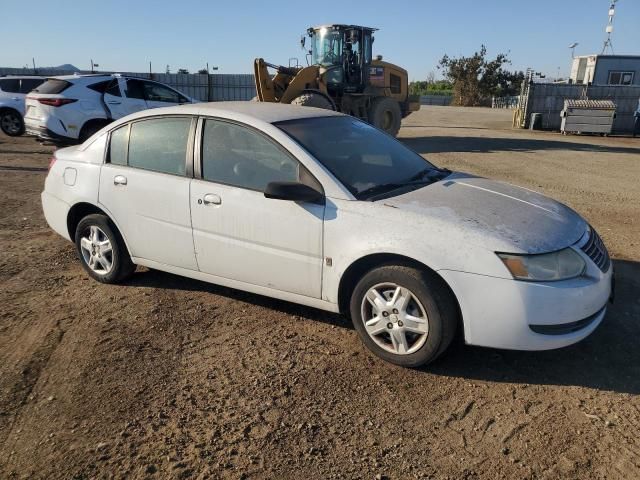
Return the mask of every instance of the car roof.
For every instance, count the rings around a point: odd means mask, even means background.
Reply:
[[[47,78],[43,76],[33,75],[0,75],[0,79],[45,79]]]
[[[230,101],[226,102],[215,102],[188,104],[171,107],[146,110],[133,115],[137,118],[167,114],[174,114],[207,115],[228,118],[240,118],[257,120],[267,123],[274,123],[282,121],[306,118],[334,116],[344,116],[344,114],[330,110],[310,107],[302,107],[293,105],[267,102],[243,101]]]

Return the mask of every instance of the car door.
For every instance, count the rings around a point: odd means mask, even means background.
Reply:
[[[149,260],[163,264],[197,271],[191,227],[189,190],[191,177],[192,139],[196,121],[187,116],[164,116],[135,121],[113,130],[110,134],[107,158],[102,167],[100,178],[99,202],[113,218],[124,237],[132,256]]]
[[[190,101],[187,97],[172,89],[159,83],[148,81],[143,81],[144,95],[148,108],[156,108],[172,106],[179,104],[190,103]]]
[[[4,79],[0,79],[0,101],[3,106],[13,108],[18,111],[22,115],[24,115],[24,99],[25,95],[20,93],[20,78],[6,78]]]
[[[117,90],[115,84],[112,91],[114,98],[108,99],[105,93],[105,100],[112,113],[114,119],[118,119],[130,114],[149,108],[144,98],[144,92],[143,81],[138,79],[124,78],[117,78]],[[115,98],[118,92],[121,92],[121,97]],[[108,103],[110,99],[113,103]],[[112,104],[116,108],[112,109]]]
[[[206,273],[251,284],[317,298],[321,297],[321,282],[323,259],[323,247],[322,240],[324,205],[269,199],[264,196],[264,188],[271,181],[304,181],[320,191],[321,186],[295,158],[274,141],[262,133],[244,125],[216,119],[202,119],[199,127],[201,141],[196,159],[199,178],[193,178],[191,189],[191,207],[194,242],[199,269]]]

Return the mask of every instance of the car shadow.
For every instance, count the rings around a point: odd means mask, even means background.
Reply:
[[[282,313],[328,324],[347,329],[353,329],[351,322],[341,315],[293,303],[218,285],[209,283],[156,270],[150,269],[137,272],[125,282],[125,285],[132,286],[178,290],[210,293],[277,311]]]
[[[640,394],[640,349],[637,342],[640,337],[640,263],[626,260],[614,260],[616,275],[616,301],[609,307],[605,319],[595,332],[582,342],[562,349],[536,352],[513,351],[474,347],[465,345],[461,338],[456,339],[447,353],[433,364],[416,371],[426,374],[504,383],[576,386],[634,394]],[[343,316],[295,304],[154,270],[138,272],[127,281],[126,285],[132,286],[206,292],[301,317],[301,321],[308,320],[317,321],[347,329],[353,329],[351,322]]]
[[[577,151],[599,153],[629,153],[636,154],[640,153],[640,141],[637,147],[624,147],[601,145],[548,139],[513,138],[474,137],[464,136],[430,136],[428,137],[419,137],[399,138],[400,141],[413,150],[421,154],[444,153],[484,153],[505,151],[510,152],[524,152],[554,150]]]

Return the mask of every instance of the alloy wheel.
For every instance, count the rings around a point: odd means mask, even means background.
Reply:
[[[21,130],[22,126],[21,121],[17,114],[9,112],[4,114],[0,119],[0,123],[2,130],[6,133],[10,135],[17,135]]]
[[[80,247],[83,259],[91,270],[100,275],[106,275],[113,269],[113,250],[111,242],[107,235],[97,226],[91,225],[83,233],[80,242]]]
[[[409,289],[393,283],[386,283],[373,286],[366,293],[361,304],[361,315],[366,332],[376,344],[388,352],[400,355],[405,355],[413,353],[420,349],[426,341],[429,331],[429,323],[425,308],[418,299]]]

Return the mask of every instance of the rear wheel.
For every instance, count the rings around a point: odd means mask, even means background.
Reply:
[[[79,142],[82,143],[86,141],[89,138],[101,129],[108,123],[100,121],[94,121],[85,125],[84,125],[80,133],[79,138]]]
[[[350,305],[351,316],[356,330],[364,344],[374,353],[385,360],[398,365],[409,367],[416,367],[432,362],[447,349],[454,337],[457,323],[457,310],[452,295],[439,277],[432,273],[405,266],[387,265],[373,269],[363,276],[354,289]]]
[[[322,94],[310,92],[306,92],[293,99],[290,104],[294,105],[312,107],[326,109],[330,110],[334,110],[334,107],[330,100]]]
[[[396,136],[400,128],[402,115],[399,103],[394,99],[386,97],[378,97],[373,100],[369,112],[369,123],[391,135]]]
[[[19,136],[23,134],[25,130],[24,126],[24,122],[22,116],[15,110],[8,109],[0,112],[0,127],[5,134],[9,136]]]
[[[102,283],[118,283],[132,274],[135,270],[135,266],[132,262],[125,245],[117,229],[107,216],[99,214],[92,214],[83,218],[76,227],[75,240],[78,255],[84,268],[91,277]]]

